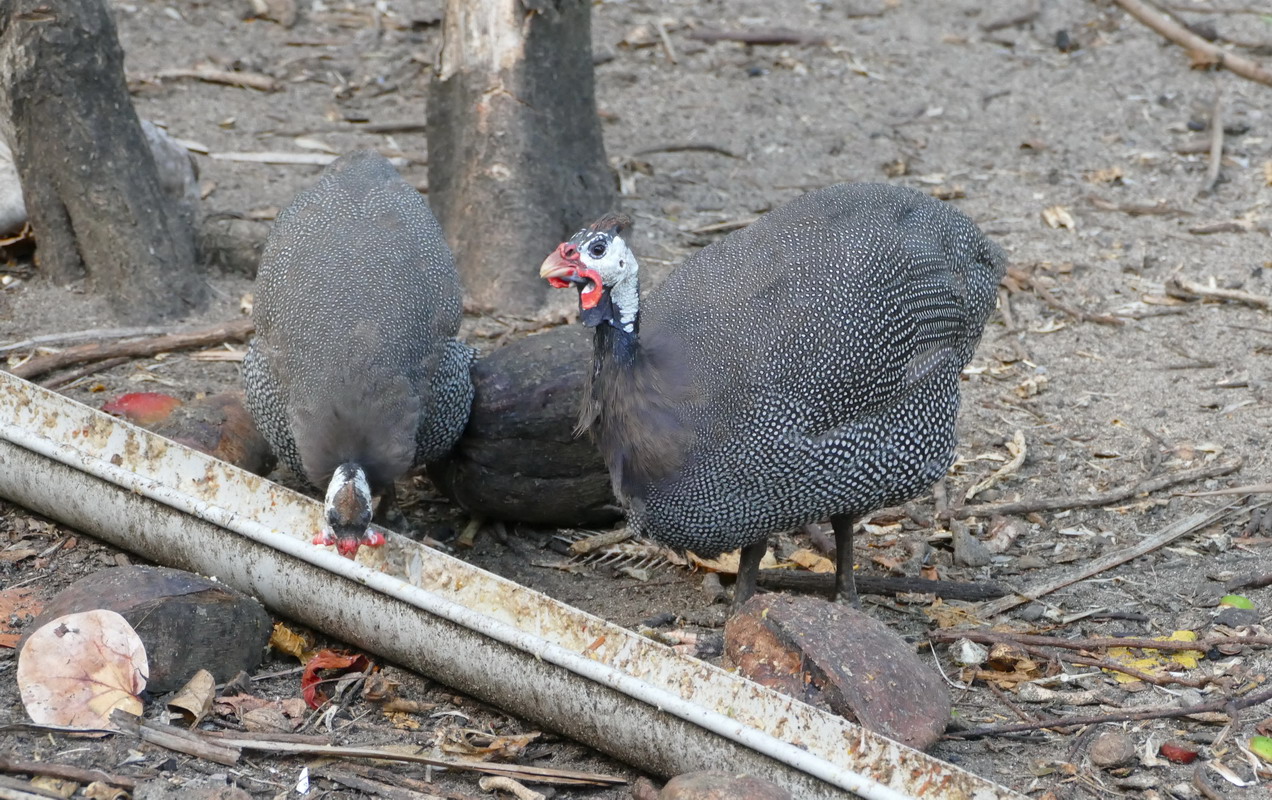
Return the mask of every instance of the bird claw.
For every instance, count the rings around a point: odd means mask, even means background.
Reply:
[[[336,537],[329,531],[320,531],[314,535],[311,541],[312,544],[326,546],[332,545],[336,543]]]
[[[376,547],[384,545],[386,541],[384,535],[372,529],[368,529],[362,536],[362,544],[369,547]]]

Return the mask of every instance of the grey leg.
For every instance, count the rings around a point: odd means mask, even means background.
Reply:
[[[737,578],[735,583],[732,609],[735,614],[746,601],[756,593],[760,564],[767,550],[767,538],[742,548]]]
[[[847,515],[837,515],[830,518],[835,535],[836,550],[835,601],[860,608],[860,602],[856,591],[854,573],[855,559],[853,547],[853,533],[854,521],[852,517]]]

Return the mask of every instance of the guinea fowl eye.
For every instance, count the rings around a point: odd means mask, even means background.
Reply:
[[[606,251],[606,246],[604,242],[599,241],[592,244],[589,248],[590,255],[594,258],[599,258],[604,256]]]

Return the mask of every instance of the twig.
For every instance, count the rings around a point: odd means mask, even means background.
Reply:
[[[993,694],[1019,718],[1025,722],[1034,722],[1036,718],[1028,714],[1008,698],[1005,692],[1001,689],[993,682],[989,680],[986,684]]]
[[[1232,591],[1240,589],[1259,588],[1263,588],[1272,585],[1272,573],[1263,573],[1265,574],[1243,576],[1234,579],[1225,584],[1225,590]]]
[[[1103,670],[1121,672],[1143,682],[1161,686],[1174,684],[1195,688],[1201,688],[1214,681],[1210,677],[1192,678],[1167,674],[1155,675],[1109,660],[1090,658],[1082,656],[1066,655],[1051,653],[1038,646],[1022,645],[1026,652],[1046,658],[1058,658],[1078,665],[1095,667]],[[988,685],[993,686],[992,681]]]
[[[53,800],[61,800],[62,795],[33,785],[33,784],[20,781],[0,775],[0,800],[45,800],[49,798]]]
[[[756,221],[759,217],[750,217],[715,223],[690,230],[690,233],[697,234],[716,233],[737,230],[748,226]]]
[[[69,385],[85,377],[105,371],[128,362],[128,358],[120,357],[96,362],[74,370],[69,371],[39,383],[42,387],[55,390]]]
[[[1236,301],[1257,308],[1268,310],[1272,310],[1272,297],[1258,295],[1240,290],[1211,287],[1175,275],[1168,279],[1166,286],[1168,294],[1185,297],[1193,296],[1198,297]]]
[[[740,158],[737,154],[722,146],[709,143],[694,143],[675,143],[656,146],[637,151],[632,155],[639,156],[668,152],[687,152],[692,151],[713,153],[732,158]]]
[[[678,60],[676,52],[667,29],[665,22],[660,20],[656,23],[656,28],[659,35],[662,46],[669,61],[673,64],[677,64]]]
[[[104,771],[54,763],[26,761],[0,755],[0,772],[45,776],[68,780],[86,784],[98,781],[128,789],[134,788],[137,782],[134,778],[108,773]]]
[[[964,582],[933,580],[905,577],[884,577],[868,575],[857,575],[855,580],[858,593],[876,595],[894,595],[900,593],[913,593],[932,594],[942,598],[974,602],[1007,596],[1012,591],[1001,584],[990,582]],[[822,574],[784,569],[765,569],[760,571],[757,585],[766,589],[828,594],[833,591],[834,575],[829,573]]]
[[[1136,216],[1156,215],[1160,216],[1177,215],[1189,215],[1187,211],[1172,206],[1163,201],[1150,205],[1139,203],[1117,203],[1092,194],[1086,198],[1090,204],[1102,211],[1114,211]],[[1202,152],[1208,148],[1203,148]]]
[[[427,794],[364,777],[358,776],[329,767],[311,768],[311,774],[343,785],[360,792],[385,798],[389,800],[445,800],[440,796],[433,794]]]
[[[1164,15],[1152,6],[1142,0],[1114,0],[1128,13],[1170,41],[1191,51],[1199,52],[1219,66],[1247,79],[1272,86],[1272,74],[1255,61],[1225,51],[1192,32]]]
[[[733,31],[703,28],[689,33],[690,38],[708,42],[731,41],[754,45],[779,45],[783,44],[806,45],[824,45],[829,41],[825,36],[781,29],[745,31]]]
[[[21,378],[31,378],[54,370],[81,363],[119,357],[135,358],[152,356],[158,353],[195,347],[204,347],[232,340],[241,340],[250,335],[254,326],[250,319],[241,319],[205,328],[178,333],[172,333],[147,339],[92,343],[75,346],[59,352],[35,357],[10,369],[11,374]]]
[[[121,731],[137,737],[146,742],[174,751],[191,755],[228,766],[237,765],[241,748],[210,741],[193,732],[145,720],[118,709],[111,713],[111,721],[118,726]]]
[[[940,519],[961,519],[974,516],[987,518],[994,515],[1009,516],[1048,511],[1057,511],[1082,508],[1095,508],[1112,504],[1181,484],[1195,482],[1225,475],[1238,470],[1242,465],[1242,460],[1237,458],[1193,469],[1165,475],[1106,492],[1085,496],[1052,497],[991,504],[978,504],[951,509],[940,515]]]
[[[1222,88],[1217,88],[1211,119],[1211,135],[1208,168],[1205,182],[1200,194],[1207,195],[1213,192],[1219,180],[1224,144],[1224,130],[1222,118],[1223,110],[1223,97]]]
[[[176,332],[174,329],[156,326],[109,329],[97,329],[42,335],[0,346],[0,354],[42,346],[67,344],[73,342],[91,341],[98,342],[110,339],[119,339],[158,335]]]
[[[1161,547],[1194,531],[1209,525],[1221,519],[1236,505],[1235,501],[1213,511],[1195,514],[1178,521],[1156,534],[1130,547],[1107,555],[1083,565],[1077,571],[1028,588],[1014,596],[1004,597],[985,604],[977,611],[980,616],[987,617],[999,614],[1022,603],[1030,601],[1076,582],[1117,566]]]
[[[1244,698],[1230,698],[1184,707],[1168,707],[1116,712],[1110,714],[1078,716],[1046,719],[1031,723],[1021,723],[998,726],[990,726],[946,734],[946,738],[967,739],[1021,732],[1045,728],[1067,728],[1116,722],[1190,716],[1194,714],[1209,712],[1230,712],[1260,704],[1272,698],[1272,687]]]
[[[268,92],[277,91],[280,87],[279,82],[270,76],[257,73],[220,70],[202,67],[198,67],[191,69],[176,68],[162,70],[153,74],[153,79],[160,80],[178,78],[190,78],[206,82],[255,89]],[[140,79],[146,80],[145,76]]]
[[[1198,639],[1194,641],[1160,640],[1142,637],[1090,637],[1069,639],[1043,635],[981,630],[938,630],[930,633],[929,638],[937,641],[948,642],[966,639],[980,643],[995,644],[1004,643],[1024,646],[1049,647],[1080,651],[1091,651],[1115,647],[1158,650],[1163,651],[1207,651],[1215,647],[1237,645],[1272,646],[1272,636],[1262,635],[1234,636],[1215,636]]]

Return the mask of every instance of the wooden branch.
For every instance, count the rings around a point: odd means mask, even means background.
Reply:
[[[253,332],[253,322],[249,319],[241,319],[205,328],[144,339],[94,343],[75,346],[59,352],[35,357],[8,370],[15,376],[26,379],[69,366],[82,363],[120,357],[138,358],[152,356],[159,353],[196,347],[204,347],[232,340],[243,340]]]
[[[111,369],[117,366],[127,363],[131,359],[120,357],[91,363],[77,369],[66,372],[44,381],[39,382],[42,387],[55,390],[66,386],[87,376]]]
[[[1194,514],[1176,522],[1156,534],[1145,539],[1128,548],[1107,555],[1082,565],[1075,572],[1027,588],[1021,593],[989,602],[979,608],[977,613],[984,618],[997,615],[1020,604],[1030,601],[1081,580],[1107,570],[1166,545],[1185,535],[1212,524],[1222,518],[1236,505],[1235,501],[1213,511]]]
[[[930,633],[929,638],[936,641],[949,642],[965,638],[975,642],[990,644],[1000,643],[1052,647],[1080,651],[1092,651],[1106,648],[1119,647],[1178,652],[1193,650],[1205,652],[1215,647],[1236,645],[1268,647],[1272,645],[1272,636],[1264,635],[1234,636],[1213,636],[1192,641],[1160,640],[1142,637],[1093,637],[1069,639],[1042,635],[982,630],[938,630]]]
[[[922,579],[907,577],[886,577],[867,575],[857,575],[855,581],[859,593],[877,595],[894,595],[898,593],[928,593],[947,599],[977,602],[1006,596],[1012,592],[1001,584],[990,582],[964,582]],[[812,594],[829,594],[833,591],[834,575],[829,573],[822,574],[782,569],[766,569],[760,571],[758,586],[771,590],[786,590]]]
[[[132,790],[138,783],[135,778],[109,773],[96,769],[89,769],[68,765],[46,762],[27,761],[0,754],[0,772],[52,777],[87,784],[97,781]]]
[[[1212,193],[1217,185],[1220,175],[1224,145],[1223,106],[1223,97],[1222,88],[1217,89],[1210,122],[1211,126],[1211,135],[1208,164],[1206,179],[1201,192],[1204,195]]]
[[[1247,79],[1272,86],[1272,73],[1254,61],[1225,51],[1202,38],[1168,17],[1143,0],[1113,0],[1132,16],[1170,41],[1187,49],[1202,54],[1219,66]]]
[[[1272,687],[1244,698],[1231,698],[1183,707],[1178,706],[1172,707],[1143,709],[1099,715],[1074,716],[1039,720],[1035,722],[983,727],[959,732],[946,733],[946,738],[959,739],[969,739],[1035,730],[1042,728],[1064,728],[1127,721],[1182,717],[1209,712],[1223,712],[1232,713],[1238,710],[1260,704],[1272,699]]]
[[[154,73],[154,79],[159,80],[178,78],[190,78],[206,82],[260,90],[267,92],[277,91],[280,87],[279,82],[270,76],[258,73],[220,70],[207,67],[198,67],[194,68],[177,68],[167,69]]]
[[[109,329],[95,329],[35,336],[27,339],[0,346],[0,354],[8,353],[17,350],[33,349],[38,346],[60,345],[72,342],[87,341],[98,342],[109,339],[119,339],[158,335],[177,332],[171,328],[159,326],[138,327]]]
[[[194,732],[149,721],[117,709],[111,713],[111,721],[118,726],[121,731],[139,738],[143,741],[171,750],[191,755],[228,766],[235,766],[238,762],[241,751],[239,747],[222,744],[205,739]]]
[[[1168,279],[1166,286],[1167,293],[1173,296],[1186,298],[1196,297],[1235,301],[1256,308],[1264,310],[1272,310],[1272,297],[1265,296],[1239,290],[1212,287],[1175,275]]]
[[[1040,498],[1010,502],[961,506],[950,509],[937,516],[943,520],[979,517],[1022,515],[1045,511],[1057,511],[1082,508],[1096,508],[1128,500],[1142,494],[1149,494],[1176,485],[1214,478],[1234,472],[1242,466],[1242,459],[1236,458],[1209,465],[1166,475],[1095,495]]]
[[[709,29],[704,28],[691,32],[689,38],[707,42],[730,41],[753,45],[780,45],[784,44],[801,45],[823,45],[828,43],[828,38],[819,34],[777,29],[768,30],[736,31]]]
[[[338,770],[328,766],[311,769],[311,774],[316,777],[327,779],[366,794],[391,800],[445,800],[440,795],[427,794]]]

